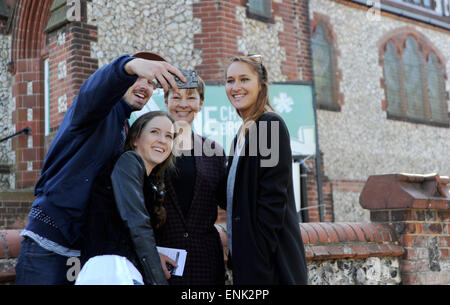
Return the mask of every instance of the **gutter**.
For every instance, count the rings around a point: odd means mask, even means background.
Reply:
[[[450,30],[450,22],[448,23],[428,17],[412,12],[389,5],[390,4],[380,3],[380,7],[381,11],[383,11],[391,13],[411,19],[425,23],[431,25]],[[369,7],[377,7],[372,5],[375,2],[364,0],[346,0],[348,1],[357,3]],[[441,16],[444,17],[449,17],[447,16]]]

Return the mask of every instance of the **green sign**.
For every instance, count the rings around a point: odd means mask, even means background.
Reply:
[[[315,155],[315,137],[314,133],[315,127],[312,99],[312,90],[309,85],[293,84],[271,84],[269,88],[270,101],[276,112],[282,116],[289,130],[291,141],[291,147],[293,155]],[[242,121],[233,107],[230,103],[226,95],[224,86],[211,85],[207,85],[205,92],[205,101],[202,110],[196,117],[193,123],[194,132],[214,140],[223,146],[227,155],[230,150],[231,145],[235,135],[241,125]],[[140,115],[146,112],[159,109],[167,111],[164,102],[164,94],[161,88],[154,91],[150,102],[141,111],[133,112],[130,118],[130,124]]]

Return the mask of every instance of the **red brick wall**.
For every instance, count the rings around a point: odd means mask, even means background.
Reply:
[[[98,60],[91,58],[90,51],[90,42],[97,40],[97,30],[95,26],[88,25],[84,22],[75,22],[67,24],[64,28],[54,31],[48,35],[48,56],[50,64],[50,129],[53,137],[61,123],[66,111],[58,112],[58,99],[65,96],[67,101],[67,109],[76,97],[81,86],[88,77],[98,69]],[[65,66],[66,76],[61,78],[59,68]],[[58,38],[64,37],[66,38],[58,43]]]
[[[305,221],[310,222],[320,222],[319,200],[317,182],[317,176],[316,163],[315,159],[310,159],[305,162],[311,170],[310,172],[307,172],[307,206],[304,208],[309,208],[306,210],[307,216]],[[323,162],[320,167],[321,168],[322,192],[322,201],[324,214],[323,215],[323,222],[334,222],[333,197],[332,199],[333,186],[327,176],[325,176]],[[321,158],[322,162],[324,158]]]
[[[298,1],[286,0],[281,3],[272,2],[274,13],[274,15],[282,17],[284,27],[283,31],[279,33],[280,46],[284,47],[286,51],[286,61],[282,63],[282,73],[287,76],[287,81],[294,81],[298,80],[307,81],[312,81],[312,62],[309,51],[310,32],[308,14],[308,5],[306,0]],[[302,76],[297,72],[300,70],[302,71]]]
[[[194,35],[194,48],[202,50],[202,62],[199,66],[195,67],[199,74],[205,81],[212,82],[224,82],[225,74],[225,69],[230,58],[236,55],[238,50],[237,37],[242,35],[242,25],[236,20],[236,6],[240,5],[240,1],[236,0],[228,1],[219,1],[203,0],[193,4],[194,17],[201,19],[202,26],[201,33]]]
[[[403,284],[437,284],[450,283],[450,277],[448,273],[445,269],[450,261],[450,210],[424,209],[404,209],[388,210],[381,210],[371,211],[371,220],[375,222],[388,223],[393,227],[399,238],[399,240],[404,247],[405,252],[402,258],[401,270],[403,275]]]
[[[48,20],[51,1],[38,1],[24,0],[18,2],[13,27],[10,72],[12,72],[12,95],[16,103],[16,107],[12,115],[13,123],[17,131],[27,126],[31,127],[31,136],[27,137],[23,135],[12,139],[12,147],[16,154],[15,167],[16,179],[16,189],[33,187],[41,169],[44,152],[43,139],[43,127],[44,119],[43,104],[44,80],[41,52],[45,39],[43,31]],[[30,119],[27,114],[30,110],[33,115]]]
[[[200,18],[202,23],[201,33],[194,35],[194,48],[202,50],[203,63],[196,67],[202,78],[209,82],[224,82],[225,71],[230,59],[234,56],[239,55],[237,39],[243,36],[242,24],[236,20],[236,7],[245,5],[245,1],[234,0],[230,1],[222,1],[202,0],[193,4],[195,18]],[[280,45],[286,49],[286,61],[282,63],[281,71],[289,81],[295,81],[302,80],[307,81],[312,80],[312,65],[309,53],[309,34],[307,0],[298,1],[286,0],[281,3],[273,2],[273,15],[282,17],[284,30],[278,34]],[[303,76],[297,72],[301,69]],[[301,41],[299,49],[297,41]]]
[[[448,268],[450,261],[450,178],[430,175],[393,174],[370,176],[360,196],[360,202],[363,207],[370,210],[371,216],[371,221],[391,226],[405,251],[402,257],[401,266],[402,279],[404,284],[450,284],[450,272]]]
[[[4,191],[0,193],[0,229],[20,229],[24,228],[28,219],[28,214],[30,210],[31,205],[34,200],[34,195],[32,191]]]
[[[9,201],[0,201],[0,216],[1,214],[0,223],[0,228],[5,229],[22,229],[25,227],[27,220],[29,211],[30,211],[31,202]]]
[[[81,22],[70,23],[59,29],[47,34],[44,30],[50,17],[50,7],[53,1],[49,0],[41,1],[24,0],[18,2],[12,36],[12,50],[11,54],[12,62],[10,68],[12,75],[12,95],[15,100],[16,107],[12,115],[12,119],[17,131],[27,126],[31,127],[31,136],[27,137],[23,135],[12,139],[12,147],[16,154],[15,166],[16,182],[15,189],[33,188],[39,176],[46,150],[45,144],[44,125],[45,116],[44,109],[44,67],[43,60],[48,57],[50,64],[50,111],[51,133],[49,143],[54,136],[60,124],[65,112],[58,113],[58,98],[65,94],[67,98],[67,107],[69,107],[82,84],[98,67],[97,60],[90,58],[90,41],[96,41],[97,34],[96,27],[86,24],[86,16],[82,16]],[[58,79],[58,66],[61,62],[66,68],[67,74],[62,78]],[[65,42],[60,46],[57,42],[57,32],[65,34]],[[86,1],[82,1],[82,5],[86,5]],[[86,8],[81,11],[86,13]],[[32,115],[30,119],[30,110]]]

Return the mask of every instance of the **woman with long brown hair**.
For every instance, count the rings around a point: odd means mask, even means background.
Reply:
[[[307,284],[306,260],[295,205],[292,177],[292,156],[288,129],[280,115],[275,112],[270,104],[268,73],[260,55],[233,58],[226,72],[226,91],[228,99],[244,122],[235,138],[228,161],[227,200],[227,223],[228,243],[232,262],[233,284]]]
[[[166,219],[165,210],[162,205],[164,192],[164,172],[173,166],[172,148],[174,137],[174,120],[166,113],[162,111],[155,111],[144,114],[135,121],[129,130],[125,143],[125,151],[117,160],[106,165],[95,179],[86,216],[86,223],[82,231],[82,247],[81,256],[83,267],[75,284],[117,284],[128,283],[158,285],[167,284],[167,279],[171,276],[163,271],[162,262],[156,248],[155,233],[164,223]],[[176,265],[173,261],[167,258],[166,260]]]

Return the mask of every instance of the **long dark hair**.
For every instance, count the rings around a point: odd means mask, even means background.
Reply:
[[[166,221],[166,211],[163,205],[164,201],[165,188],[164,181],[164,175],[166,171],[174,170],[175,158],[172,152],[167,159],[153,168],[152,172],[146,181],[150,181],[151,185],[145,185],[146,188],[150,188],[154,185],[157,189],[151,191],[154,192],[154,207],[152,213],[157,217],[156,221],[152,221],[156,229],[160,228]],[[133,124],[129,130],[126,137],[124,151],[135,150],[134,142],[141,136],[142,131],[148,123],[157,117],[167,117],[174,125],[175,121],[167,112],[161,111],[151,111],[140,116]],[[145,192],[150,191],[146,189]]]

